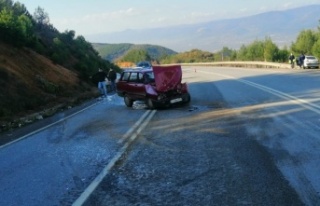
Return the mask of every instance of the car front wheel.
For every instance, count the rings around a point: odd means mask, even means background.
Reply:
[[[132,107],[133,103],[133,100],[131,99],[126,95],[124,98],[125,105],[128,107]]]

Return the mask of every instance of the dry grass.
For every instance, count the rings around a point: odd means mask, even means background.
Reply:
[[[24,48],[16,48],[0,43],[0,122],[2,126],[15,120],[15,119],[59,105],[68,104],[73,104],[82,100],[92,97],[96,95],[96,88],[89,84],[81,81],[76,73],[61,66],[53,64],[52,61],[38,54],[31,50]]]

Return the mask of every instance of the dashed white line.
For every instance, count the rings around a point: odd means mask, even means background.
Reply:
[[[140,133],[147,125],[156,112],[156,110],[152,110],[151,114],[149,109],[148,111],[144,113],[144,114],[134,126],[133,128],[129,129],[129,130],[124,136],[121,141],[121,142],[125,139],[127,139],[129,135],[131,135],[127,142],[124,145],[120,150],[112,159],[108,164],[102,171],[92,182],[84,191],[80,196],[72,205],[75,206],[80,206],[84,204],[85,202],[102,181],[106,175],[108,175],[110,170],[111,170],[116,163],[122,156],[131,144],[138,136]],[[145,119],[146,115],[148,117]]]
[[[284,99],[288,100],[309,110],[310,110],[318,114],[320,114],[320,106],[313,103],[309,101],[295,97],[286,93],[273,89],[269,87],[265,86],[249,81],[241,79],[238,79],[234,77],[228,75],[224,75],[216,73],[210,72],[201,71],[199,72],[217,75],[223,77],[230,79],[234,79],[235,80],[246,84],[259,89],[265,91],[281,98]]]
[[[51,126],[55,125],[80,113],[96,105],[98,103],[95,103],[77,112],[70,115],[59,120],[55,122],[45,126],[32,132],[25,135],[21,137],[6,144],[2,145],[0,145],[0,149],[4,148],[8,146],[24,139],[30,136],[40,132],[46,129],[51,127]]]

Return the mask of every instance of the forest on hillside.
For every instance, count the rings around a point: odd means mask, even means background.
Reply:
[[[34,112],[47,109],[53,107],[68,104],[74,104],[87,98],[91,98],[97,96],[96,86],[90,77],[97,72],[98,68],[103,68],[106,72],[111,68],[120,71],[119,67],[102,58],[99,54],[83,36],[76,36],[74,30],[60,32],[51,24],[49,16],[43,9],[39,7],[31,15],[22,3],[9,0],[0,0],[0,101],[0,131],[8,128],[5,123],[13,124],[17,124],[14,118]]]
[[[11,0],[0,0],[0,41],[14,46],[19,48],[26,47],[30,48],[50,59],[55,63],[78,72],[83,79],[85,80],[100,67],[105,68],[111,68],[118,69],[116,66],[101,58],[96,50],[92,47],[91,43],[87,42],[83,36],[75,36],[75,31],[71,30],[67,30],[61,33],[50,23],[49,13],[48,15],[43,8],[39,7],[34,11],[33,15],[31,15],[24,5],[19,2],[15,2]]]
[[[100,56],[111,62],[116,62],[121,60],[125,61],[123,58],[125,55],[126,57],[129,52],[134,51],[143,51],[147,52],[149,57],[152,59],[161,59],[161,57],[169,55],[177,54],[178,53],[170,49],[160,46],[156,45],[144,44],[138,44],[122,43],[116,44],[96,43],[92,43],[93,47],[99,52]],[[133,62],[136,59],[132,59]]]

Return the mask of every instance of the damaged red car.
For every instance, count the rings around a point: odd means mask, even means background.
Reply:
[[[185,103],[189,103],[191,99],[188,89],[187,84],[182,82],[182,70],[180,65],[171,65],[169,66],[153,66],[150,68],[146,68],[127,69],[123,71],[117,83],[117,93],[119,96],[124,98],[124,101],[127,107],[132,107],[134,101],[139,100],[144,101],[149,109],[153,109],[164,106],[167,107],[171,105]]]

